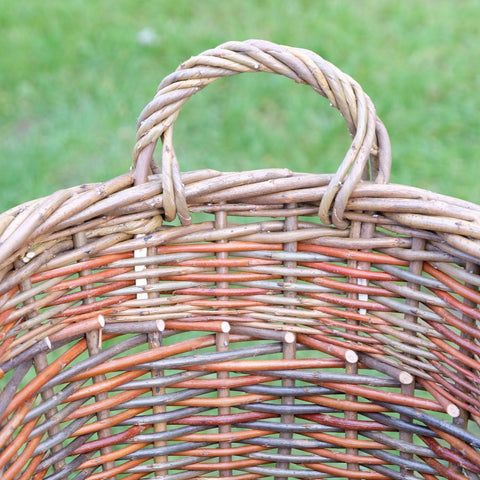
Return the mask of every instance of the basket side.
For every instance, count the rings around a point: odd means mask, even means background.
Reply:
[[[162,223],[162,193],[158,176],[134,187],[131,175],[51,196],[67,200],[46,211],[40,223],[35,212],[19,207],[7,230],[22,217],[38,221],[15,251],[8,247],[2,266],[0,367],[3,375],[0,399],[0,463],[5,478],[149,478],[152,474],[166,478],[372,478],[466,478],[479,474],[478,327],[479,207],[408,186],[363,184],[356,187],[345,214],[351,225],[345,230],[322,224],[317,217],[319,202],[332,176],[292,173],[288,169],[232,173],[203,171],[184,174],[185,190],[194,221],[190,226]]]

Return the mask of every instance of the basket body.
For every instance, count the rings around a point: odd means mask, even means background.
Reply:
[[[181,180],[192,223],[181,225],[165,221],[165,171],[138,183],[131,173],[102,184],[82,185],[18,207],[1,215],[0,366],[2,374],[0,400],[0,478],[176,479],[205,478],[249,480],[259,478],[472,479],[480,476],[480,367],[479,320],[480,206],[411,187],[362,181],[354,186],[341,216],[348,228],[324,224],[317,214],[334,175],[296,173],[283,169],[228,173],[205,170],[182,173]]]

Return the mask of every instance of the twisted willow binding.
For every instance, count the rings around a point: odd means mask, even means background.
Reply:
[[[81,185],[11,209],[0,216],[0,367],[2,375],[0,401],[0,463],[1,479],[185,479],[206,477],[226,480],[347,478],[352,479],[480,479],[480,351],[479,314],[480,208],[476,205],[423,190],[389,183],[390,155],[388,136],[371,102],[355,81],[312,52],[259,41],[231,42],[186,61],[160,84],[159,91],[140,116],[133,171],[103,184]],[[181,107],[190,96],[219,77],[253,71],[277,73],[309,85],[340,110],[353,137],[352,145],[335,175],[295,173],[283,168],[230,173],[207,170],[180,173],[172,142],[172,127]],[[152,157],[157,139],[163,142],[161,174]],[[194,212],[203,212],[203,221],[191,221]]]

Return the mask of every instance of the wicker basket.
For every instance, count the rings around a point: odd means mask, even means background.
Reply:
[[[188,60],[162,82],[154,99],[140,115],[133,171],[105,183],[77,186],[11,209],[0,216],[0,465],[1,479],[184,479],[208,477],[225,480],[346,478],[353,479],[480,479],[480,338],[479,323],[480,206],[420,189],[388,183],[390,164],[389,138],[370,100],[355,81],[312,52],[261,41],[230,42]],[[354,139],[336,174],[308,174],[275,169],[230,173],[208,170],[180,173],[172,143],[172,127],[180,109],[189,97],[219,77],[254,71],[277,73],[309,85],[340,110]],[[152,157],[157,139],[163,142],[161,174]],[[190,213],[203,212],[202,221],[192,221]]]

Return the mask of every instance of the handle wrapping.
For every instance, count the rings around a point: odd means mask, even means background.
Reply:
[[[172,141],[173,126],[183,104],[193,95],[217,79],[245,72],[265,72],[283,75],[299,83],[310,85],[315,91],[329,100],[331,105],[340,110],[354,139],[320,203],[318,216],[325,225],[331,223],[340,228],[346,228],[349,224],[342,218],[347,202],[356,185],[363,179],[385,184],[389,180],[391,161],[390,143],[386,129],[377,115],[373,103],[356,81],[316,54],[308,50],[284,46],[260,40],[250,40],[242,42],[229,42],[191,58],[182,64],[162,81],[155,96],[142,112],[137,123],[137,142],[134,149],[135,182],[140,183],[147,181],[148,171],[153,162],[153,152],[158,139],[162,140],[162,165],[163,199],[166,219],[171,221],[177,214],[183,224],[188,224],[190,220],[178,163]]]

